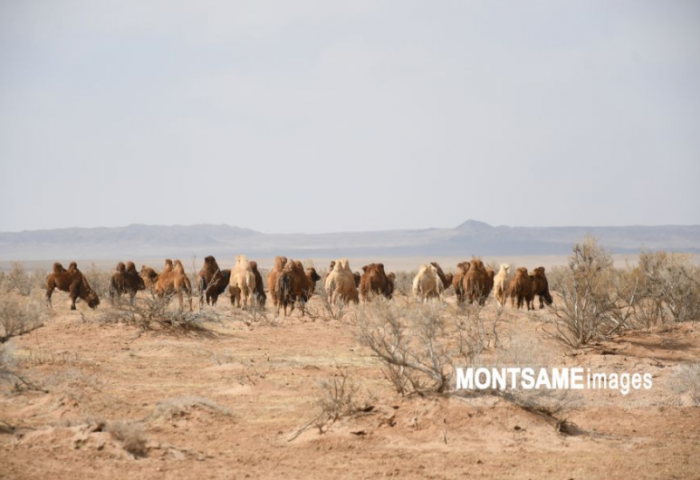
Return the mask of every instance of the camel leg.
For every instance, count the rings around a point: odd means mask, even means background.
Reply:
[[[47,288],[46,295],[47,305],[48,307],[52,307],[52,295],[55,288],[55,285],[51,285],[51,286]]]

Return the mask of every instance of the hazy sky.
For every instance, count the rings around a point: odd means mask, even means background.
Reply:
[[[0,0],[0,231],[79,226],[119,226],[134,223],[163,224],[226,223],[268,232],[317,232],[454,226],[469,218],[496,225],[565,225],[700,224],[700,1],[437,1],[147,1],[62,1]]]

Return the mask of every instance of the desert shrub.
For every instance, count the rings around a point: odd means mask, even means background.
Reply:
[[[637,307],[637,314],[641,321],[649,326],[653,322],[680,322],[690,320],[694,321],[700,318],[700,268],[694,265],[690,255],[665,252],[641,252],[636,273],[641,287],[641,295],[644,300]]]
[[[97,317],[99,321],[107,323],[122,323],[139,327],[143,330],[150,330],[157,328],[173,333],[208,332],[205,322],[216,322],[220,320],[217,312],[212,309],[202,309],[195,311],[189,311],[185,309],[173,309],[169,307],[171,298],[144,297],[135,301],[133,305],[127,302],[116,302],[112,307],[101,310]]]
[[[336,372],[330,377],[320,382],[320,390],[315,402],[319,412],[316,417],[294,433],[287,441],[292,441],[313,425],[323,434],[329,425],[344,417],[360,415],[370,412],[375,408],[372,404],[376,399],[370,395],[360,396],[360,388],[350,376],[348,372],[336,364]]]
[[[317,398],[316,403],[321,411],[317,425],[324,425],[328,422],[334,422],[343,417],[351,414],[360,410],[360,406],[357,397],[359,387],[350,377],[347,371],[336,365],[336,373],[332,376],[320,382],[321,392]]]
[[[558,291],[560,285],[566,284],[568,277],[570,272],[568,266],[557,265],[551,268],[548,268],[546,274],[551,291]],[[515,271],[511,266],[509,273],[511,279]]]
[[[267,314],[266,308],[262,307],[256,302],[252,302],[244,309],[239,309],[235,308],[231,313],[234,319],[241,321],[247,326],[249,326],[260,323],[271,326],[279,326],[279,320],[276,316]]]
[[[633,314],[633,307],[639,296],[639,289],[632,276],[626,272],[616,271],[613,267],[613,262],[609,253],[599,245],[594,237],[587,237],[584,241],[575,245],[565,271],[558,273],[553,289],[559,294],[560,299],[553,305],[551,310],[554,314],[553,322],[554,330],[544,330],[554,338],[573,348],[577,348],[598,337],[607,336],[626,327],[627,323]]]
[[[37,290],[46,290],[46,282],[48,274],[47,270],[40,268],[36,268],[30,275],[30,279],[32,287],[32,291]]]
[[[93,262],[89,269],[83,272],[90,286],[97,294],[101,298],[107,298],[109,291],[109,285],[112,273],[98,268]]]
[[[316,306],[307,305],[307,310],[312,319],[322,318],[326,320],[340,320],[344,318],[349,311],[347,303],[338,298],[335,303],[331,303],[327,292],[325,288],[324,281],[318,281],[316,287],[316,291],[315,295],[318,299]]]
[[[392,384],[398,393],[403,395],[414,392],[433,392],[442,393],[448,390],[453,373],[453,362],[459,362],[459,366],[468,366],[474,363],[485,347],[487,337],[480,309],[475,307],[461,310],[439,303],[416,305],[408,308],[378,299],[358,310],[357,333],[359,341],[373,352],[381,362],[384,375]]]
[[[401,271],[395,272],[396,276],[395,281],[395,292],[408,297],[412,297],[413,293],[412,286],[413,288],[413,280],[419,271],[415,270],[411,271]]]
[[[675,367],[673,375],[671,379],[671,384],[673,391],[680,395],[688,395],[692,403],[696,406],[700,405],[700,363],[691,363],[689,364],[682,364]]]
[[[147,454],[147,440],[144,431],[143,425],[135,422],[121,421],[109,423],[107,430],[113,438],[121,443],[122,448],[136,457],[145,457]]]
[[[31,292],[33,285],[32,277],[30,275],[25,269],[22,263],[18,262],[13,262],[11,271],[7,275],[5,281],[6,286],[9,291],[14,291],[23,296],[28,296]]]
[[[14,378],[14,369],[16,366],[16,362],[14,354],[14,349],[12,343],[4,343],[0,345],[0,382],[6,382]]]
[[[12,337],[24,334],[42,326],[45,319],[48,315],[47,309],[34,302],[23,302],[18,299],[9,297],[0,297],[0,343],[4,343]]]
[[[0,343],[0,385],[4,387],[9,387],[12,392],[17,392],[26,389],[42,391],[42,389],[33,384],[26,378],[20,374],[17,368],[18,364],[14,351],[14,347],[10,341],[6,343]]]

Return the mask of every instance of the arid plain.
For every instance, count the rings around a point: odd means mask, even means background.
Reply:
[[[440,301],[423,305],[411,297],[411,272],[398,276],[393,300],[342,307],[328,304],[321,280],[303,318],[297,309],[290,317],[278,316],[269,299],[266,308],[241,311],[221,297],[217,306],[199,306],[195,294],[193,328],[176,328],[174,324],[129,321],[128,304],[111,305],[103,290],[100,308],[91,311],[83,301],[71,312],[66,293],[55,293],[52,311],[41,310],[43,325],[3,343],[3,365],[18,377],[6,379],[0,399],[0,475],[4,478],[301,478],[320,477],[355,478],[697,478],[700,474],[700,413],[685,371],[700,361],[700,332],[695,321],[659,322],[639,328],[623,328],[573,348],[553,337],[557,315],[551,307],[530,311],[498,306],[492,295],[483,306],[458,306],[450,288]],[[654,387],[625,394],[611,390],[590,390],[511,399],[495,394],[461,395],[451,382],[446,391],[436,392],[430,376],[408,375],[403,395],[388,377],[387,366],[368,345],[365,331],[387,309],[409,317],[412,311],[439,312],[440,321],[468,324],[474,365],[577,366],[611,372],[649,373]],[[566,256],[484,258],[485,263],[506,263],[528,267],[565,265]],[[44,290],[36,284],[26,294],[4,287],[2,300],[24,306],[43,304]],[[430,258],[384,258],[388,271],[413,271]],[[117,262],[100,262],[92,270],[92,283],[104,282]],[[143,313],[152,295],[140,291],[136,301]],[[454,271],[457,258],[438,258],[445,271]],[[315,266],[324,278],[329,259],[314,259]],[[25,262],[28,276],[33,268],[49,269],[49,263]],[[615,257],[615,266],[622,268],[637,257]],[[373,259],[349,259],[354,271]],[[407,331],[417,343],[424,340],[416,329]],[[138,261],[159,268],[163,259]],[[565,303],[552,286],[555,306]],[[263,271],[272,265],[271,259],[259,260]],[[182,259],[189,274],[195,273],[189,259]],[[91,262],[81,261],[78,266],[87,274]],[[177,316],[176,300],[166,310]],[[221,267],[230,268],[234,261],[220,260]],[[443,368],[461,364],[457,358]]]

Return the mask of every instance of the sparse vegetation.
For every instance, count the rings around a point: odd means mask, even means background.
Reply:
[[[0,344],[8,341],[11,337],[25,334],[34,330],[42,326],[45,318],[48,314],[45,308],[40,306],[34,302],[24,302],[14,298],[4,296],[0,298]]]
[[[435,303],[416,305],[411,308],[400,308],[398,304],[379,300],[363,307],[358,314],[358,337],[360,342],[371,350],[382,362],[384,375],[393,385],[398,393],[404,395],[414,392],[428,392],[444,393],[449,387],[453,364],[457,363],[461,366],[467,366],[474,363],[486,345],[486,334],[479,308],[466,309],[461,312],[443,304]]]
[[[28,296],[31,292],[33,285],[32,277],[30,275],[25,269],[22,263],[18,262],[13,262],[11,271],[7,275],[5,280],[7,286],[10,291],[14,291],[23,296]]]
[[[315,320],[317,319],[332,320],[341,320],[349,313],[350,309],[347,303],[340,298],[339,297],[333,305],[331,302],[325,288],[321,285],[323,282],[319,281],[316,286],[315,295],[320,301],[320,307],[316,307],[308,306],[307,309],[310,317]]]
[[[700,268],[692,264],[692,259],[690,255],[661,252],[641,252],[639,258],[638,266],[635,273],[635,280],[639,283],[642,301],[636,303],[635,313],[638,317],[647,327],[656,322],[662,323],[671,322],[696,321],[700,318]]]
[[[360,406],[358,402],[358,395],[359,387],[350,377],[346,370],[336,365],[336,371],[334,375],[329,378],[325,379],[320,383],[321,393],[315,402],[322,412],[316,420],[316,425],[322,433],[325,425],[336,421],[345,416],[350,415],[358,411],[362,408],[366,408],[366,405]]]
[[[546,331],[554,338],[573,348],[579,348],[598,338],[607,338],[611,335],[631,328],[650,327],[659,323],[694,321],[700,318],[700,269],[692,263],[691,256],[664,252],[641,252],[637,267],[614,268],[611,255],[600,246],[594,238],[588,237],[582,242],[575,245],[567,266],[554,269],[549,279],[560,298],[550,309],[554,314],[553,329]]]
[[[102,310],[98,315],[98,321],[109,323],[121,323],[136,326],[143,330],[151,330],[156,328],[173,333],[204,333],[209,331],[206,325],[207,322],[216,322],[220,320],[219,315],[215,310],[207,308],[194,311],[189,311],[185,309],[173,309],[169,307],[170,301],[167,297],[162,299],[155,297],[142,297],[132,305],[127,302],[115,302],[114,307]]]
[[[410,271],[401,271],[395,272],[396,276],[394,283],[395,287],[395,292],[403,296],[408,297],[413,297],[413,290],[412,292],[413,285],[413,280],[419,271],[415,270]]]
[[[96,264],[92,263],[89,268],[83,272],[90,286],[101,299],[106,299],[109,295],[109,286],[112,273],[99,268]]]

